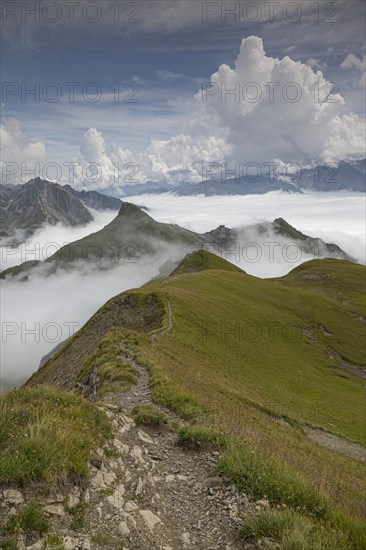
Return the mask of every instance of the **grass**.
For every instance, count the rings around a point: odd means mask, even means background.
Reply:
[[[45,542],[45,549],[48,550],[65,550],[65,547],[63,542],[63,538],[55,534],[49,534],[46,539]]]
[[[248,441],[249,449],[255,449],[257,462],[248,473],[256,483],[255,470],[264,475],[274,459],[277,481],[269,476],[257,486],[257,495],[263,496],[272,491],[274,500],[288,501],[312,514],[325,503],[334,510],[334,521],[340,526],[339,514],[344,516],[342,529],[350,533],[361,549],[365,542],[365,532],[358,519],[366,512],[363,492],[358,489],[364,486],[365,466],[359,462],[315,444],[306,437],[301,427],[309,425],[363,444],[365,440],[365,413],[363,403],[363,382],[339,371],[327,352],[330,345],[351,363],[362,364],[366,361],[362,343],[366,329],[360,318],[365,315],[364,301],[361,297],[364,287],[364,267],[345,261],[327,260],[308,262],[286,277],[275,280],[259,280],[241,273],[207,270],[177,275],[161,283],[150,283],[144,288],[159,291],[170,300],[173,313],[173,327],[161,336],[157,335],[153,343],[145,336],[140,334],[136,345],[137,357],[152,375],[152,393],[154,400],[201,424],[205,417],[209,417],[213,429],[226,434],[232,441]],[[186,414],[183,396],[187,396],[189,403],[194,404],[192,414]],[[320,327],[330,328],[331,336],[324,334]],[[295,496],[291,491],[294,482]]]
[[[315,517],[325,517],[328,512],[328,505],[323,497],[288,466],[277,458],[264,453],[257,447],[240,442],[239,444],[232,444],[226,449],[217,466],[217,472],[230,478],[238,487],[242,491],[256,499],[265,496],[271,504],[284,504],[298,510],[310,514]]]
[[[197,419],[204,414],[204,409],[194,397],[191,393],[181,391],[164,370],[158,367],[150,361],[146,359],[142,353],[137,353],[135,360],[139,365],[148,369],[151,375],[150,384],[152,397],[155,402],[175,412],[184,419],[191,420]]]
[[[154,406],[149,404],[143,404],[137,406],[133,409],[133,413],[134,419],[137,425],[159,426],[168,424],[168,419],[166,415]]]
[[[42,535],[48,532],[51,526],[51,521],[43,511],[41,504],[36,501],[31,501],[17,514],[11,517],[5,527],[6,532],[15,533],[21,531],[27,534],[31,534],[35,533],[39,535]]]
[[[101,341],[96,349],[90,356],[86,358],[77,376],[77,381],[81,383],[85,382],[90,374],[94,370],[98,373],[99,381],[98,393],[100,397],[104,397],[108,393],[114,391],[127,391],[130,386],[136,383],[137,377],[135,369],[127,362],[123,360],[121,346],[121,331],[117,329],[112,329]]]
[[[192,448],[199,449],[210,447],[222,450],[226,447],[226,439],[224,434],[218,432],[209,427],[203,426],[188,425],[180,428],[178,432],[178,440],[181,445]]]
[[[112,330],[116,327],[143,332],[148,332],[161,327],[165,310],[162,299],[154,292],[135,292],[122,293],[110,300],[92,316],[90,320],[71,338],[67,341],[65,345],[52,357],[27,381],[26,385],[43,384],[61,384],[64,388],[74,391],[77,385],[80,369],[85,368],[85,363],[98,349],[98,345],[105,337],[107,341],[117,333]],[[62,371],[62,378],[58,375]],[[116,359],[115,354],[112,359]]]
[[[234,269],[223,260],[207,254],[206,266],[189,256],[170,278],[151,281],[138,291],[135,303],[143,303],[150,294],[154,296],[153,305],[171,303],[172,323],[166,323],[167,313],[160,313],[160,323],[124,324],[120,304],[126,304],[123,294],[108,302],[108,314],[119,321],[126,347],[134,352],[136,361],[150,371],[153,400],[194,423],[181,437],[189,444],[214,437],[205,430],[224,435],[227,444],[220,464],[221,472],[229,474],[242,489],[258,497],[266,497],[274,503],[284,503],[312,521],[328,521],[332,526],[350,534],[355,548],[366,548],[366,531],[360,520],[366,513],[363,487],[366,471],[365,465],[345,455],[323,447],[308,439],[302,428],[310,426],[365,446],[364,382],[343,370],[338,361],[329,356],[329,349],[335,350],[344,360],[360,367],[366,363],[364,346],[365,328],[364,267],[350,262],[338,260],[320,260],[308,262],[281,279],[261,280]],[[68,349],[60,352],[57,360],[48,366],[48,376],[54,376],[59,367],[78,360],[79,345],[74,341]],[[82,338],[94,342],[94,349],[100,341],[97,317],[92,324],[86,325]]]
[[[87,464],[91,450],[101,445],[110,434],[110,423],[106,416],[94,406],[80,397],[49,387],[42,387],[17,389],[0,396],[0,483],[14,483],[24,486],[34,482],[52,484],[65,482],[71,477],[77,479],[88,475]]]
[[[71,521],[71,528],[75,531],[82,530],[85,525],[85,514],[89,507],[89,505],[85,502],[81,501],[75,506],[67,509],[68,513],[72,516]]]
[[[261,510],[263,511],[247,514],[244,519],[243,526],[240,530],[239,536],[245,541],[254,543],[258,543],[259,548],[268,548],[268,541],[277,543],[282,550],[310,549],[313,550],[349,550],[350,546],[349,540],[341,533],[313,522],[301,515],[290,510],[277,511],[273,510]]]
[[[18,550],[18,546],[16,538],[12,536],[8,538],[1,543],[0,544],[0,548],[3,550]]]
[[[194,273],[205,270],[219,270],[223,268],[222,260],[217,255],[209,254],[202,248],[187,255],[177,268],[173,271],[172,276],[190,273]],[[226,271],[238,272],[242,272],[242,270],[233,264],[224,265]]]

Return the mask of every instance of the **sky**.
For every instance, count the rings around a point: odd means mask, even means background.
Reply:
[[[363,0],[313,1],[202,2],[195,0],[163,0],[51,2],[46,0],[21,2],[4,0],[1,4],[2,48],[2,183],[23,183],[35,175],[84,188],[113,190],[120,189],[126,184],[156,181],[175,183],[201,181],[203,163],[221,162],[264,165],[269,162],[311,164],[364,158],[364,99],[365,84],[364,21],[366,4]]]

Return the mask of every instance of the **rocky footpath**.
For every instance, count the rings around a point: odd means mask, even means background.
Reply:
[[[179,445],[176,432],[168,426],[136,426],[130,411],[138,404],[151,403],[148,375],[144,368],[134,365],[139,374],[139,382],[126,393],[108,395],[101,406],[112,421],[114,432],[113,440],[90,458],[90,481],[83,487],[74,486],[43,498],[44,510],[52,520],[51,532],[58,536],[54,539],[45,537],[30,541],[18,534],[18,549],[23,550],[40,550],[47,548],[90,550],[108,549],[143,550],[183,550],[191,548],[202,550],[233,550],[253,547],[238,540],[237,534],[242,514],[253,506],[258,508],[269,504],[265,501],[251,503],[232,486],[220,477],[215,476],[214,469],[219,453],[212,449],[187,449]],[[32,495],[16,490],[8,489],[3,491],[2,514],[8,516],[15,515],[24,502],[30,499]]]

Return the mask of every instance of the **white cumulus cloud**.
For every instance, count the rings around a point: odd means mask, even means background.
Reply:
[[[98,161],[105,169],[104,186],[111,184],[110,174],[107,167],[111,164],[133,162],[138,166],[138,181],[142,183],[147,180],[176,182],[183,181],[200,181],[202,177],[202,163],[219,162],[260,163],[278,162],[308,164],[315,161],[324,162],[364,157],[364,122],[356,115],[347,111],[344,98],[335,92],[320,70],[314,70],[314,63],[294,61],[288,55],[281,59],[268,56],[265,51],[262,39],[256,36],[251,36],[242,40],[239,53],[233,67],[226,64],[221,65],[195,96],[197,108],[181,132],[167,140],[152,140],[146,151],[138,152],[124,149],[116,145],[107,147],[100,132],[91,128],[85,135],[86,142],[80,149],[86,159]],[[346,67],[358,62],[349,57]]]
[[[1,160],[0,165],[3,183],[20,183],[21,179],[20,174],[27,172],[27,169],[32,170],[36,162],[40,162],[44,160],[46,156],[46,149],[43,141],[30,141],[27,135],[22,129],[21,122],[17,119],[13,117],[8,117],[4,121],[0,126],[0,130]]]
[[[357,57],[355,54],[352,53],[347,55],[347,56],[340,66],[343,70],[351,70],[353,69],[362,73],[360,79],[359,83],[365,86],[366,82],[366,54],[362,59]]]

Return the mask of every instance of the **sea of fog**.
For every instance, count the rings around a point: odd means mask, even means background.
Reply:
[[[134,197],[128,197],[127,201],[149,208],[149,214],[158,221],[169,223],[176,223],[188,229],[203,233],[223,224],[229,227],[239,227],[265,221],[273,221],[277,218],[282,217],[297,229],[310,236],[322,238],[325,242],[333,242],[337,244],[351,256],[365,264],[366,256],[365,242],[366,236],[366,194],[340,191],[325,193],[309,192],[302,194],[293,194],[281,192],[273,192],[262,195],[224,196],[206,197],[202,195],[182,197],[171,194],[157,195],[147,194]],[[269,271],[262,276],[270,277],[279,275]],[[266,267],[270,270],[270,264]],[[293,268],[289,266],[288,271]]]
[[[167,259],[180,257],[176,249],[141,262],[118,265],[107,272],[59,273],[51,277],[34,276],[25,282],[6,281],[2,286],[1,299],[2,336],[1,357],[1,382],[3,387],[21,383],[37,369],[41,358],[85,323],[90,316],[111,297],[122,291],[139,286],[158,274],[160,265]],[[148,214],[160,222],[174,223],[198,232],[204,232],[215,228],[221,224],[231,227],[244,226],[281,217],[306,234],[319,237],[328,242],[334,242],[340,246],[351,256],[361,262],[365,262],[365,195],[345,192],[329,193],[309,193],[298,195],[277,192],[264,195],[198,197],[180,197],[170,194],[129,197],[127,201],[148,207]],[[32,259],[44,259],[54,253],[57,248],[100,229],[112,220],[116,212],[93,212],[95,220],[86,226],[78,228],[69,228],[58,225],[41,229],[22,247],[11,250],[2,248],[2,270],[24,261]],[[270,241],[277,241],[275,249],[261,240],[261,236],[254,233],[249,237],[257,246],[247,250],[246,256],[235,254],[227,255],[227,259],[237,263],[248,273],[261,277],[283,276],[300,263],[312,258],[304,255],[291,257],[284,253],[287,243],[272,234]]]

